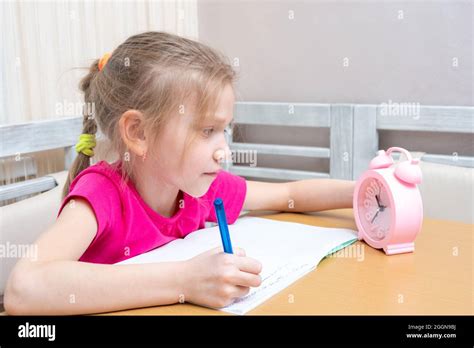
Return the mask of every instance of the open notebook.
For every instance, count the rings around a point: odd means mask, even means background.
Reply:
[[[257,288],[252,288],[247,295],[238,299],[232,304],[220,310],[236,314],[245,314],[307,273],[315,268],[324,257],[349,245],[357,240],[356,231],[346,229],[326,228],[254,217],[244,217],[237,220],[233,225],[229,225],[230,237],[234,248],[239,247],[245,249],[247,256],[257,259],[262,263],[262,284]],[[118,263],[123,264],[150,263],[157,262],[186,260],[217,246],[222,246],[218,226],[196,230],[184,238],[175,240],[161,247]]]

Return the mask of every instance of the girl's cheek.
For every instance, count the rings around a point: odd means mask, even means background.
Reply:
[[[201,168],[196,168],[196,165],[198,165],[201,163],[206,163],[207,152],[208,150],[204,147],[200,145],[196,144],[189,149],[189,150],[186,163],[189,163],[191,168],[190,169],[195,171],[200,169]]]
[[[212,152],[214,147],[213,143],[209,141],[205,142],[200,142],[196,148],[196,154],[201,158],[205,158],[209,156],[210,153],[212,157]]]

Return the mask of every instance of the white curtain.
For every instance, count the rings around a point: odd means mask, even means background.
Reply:
[[[105,52],[110,52],[129,36],[146,31],[166,31],[194,39],[198,37],[197,12],[197,0],[159,1],[155,0],[133,1],[0,1],[1,56],[0,61],[0,125],[21,123],[38,120],[81,115],[82,97],[78,88],[78,81],[88,70],[76,68],[88,68],[94,59],[100,58]],[[54,150],[35,154],[22,156],[20,162],[13,159],[0,159],[0,184],[7,184],[64,170],[63,150]]]
[[[80,97],[77,84],[86,71],[72,68],[88,67],[93,60],[112,50],[129,36],[140,32],[152,30],[162,30],[197,39],[197,1],[163,1],[149,0],[145,1],[13,1],[1,3],[1,29],[2,33],[0,71],[1,81],[1,95],[0,124],[10,124],[42,119],[49,119],[63,116],[57,114],[65,103],[80,102]]]

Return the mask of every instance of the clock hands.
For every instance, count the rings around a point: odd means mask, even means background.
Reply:
[[[377,211],[372,220],[371,223],[373,223],[375,219],[381,210],[379,209],[381,208],[377,209]]]
[[[384,206],[380,204],[380,200],[378,195],[375,195],[376,200],[377,202],[378,208],[376,213],[373,218],[372,217],[371,223],[373,223],[375,219],[379,213],[379,212],[383,212],[386,207],[387,206]]]
[[[375,196],[377,203],[378,207],[380,207],[380,203],[378,195],[375,195]]]
[[[383,211],[385,208],[385,206],[381,205],[380,202],[378,195],[375,195],[375,196],[377,203],[378,206],[380,211]]]

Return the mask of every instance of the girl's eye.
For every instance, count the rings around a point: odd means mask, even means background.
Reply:
[[[204,135],[207,137],[211,135],[214,130],[213,128],[207,128],[203,130]]]

